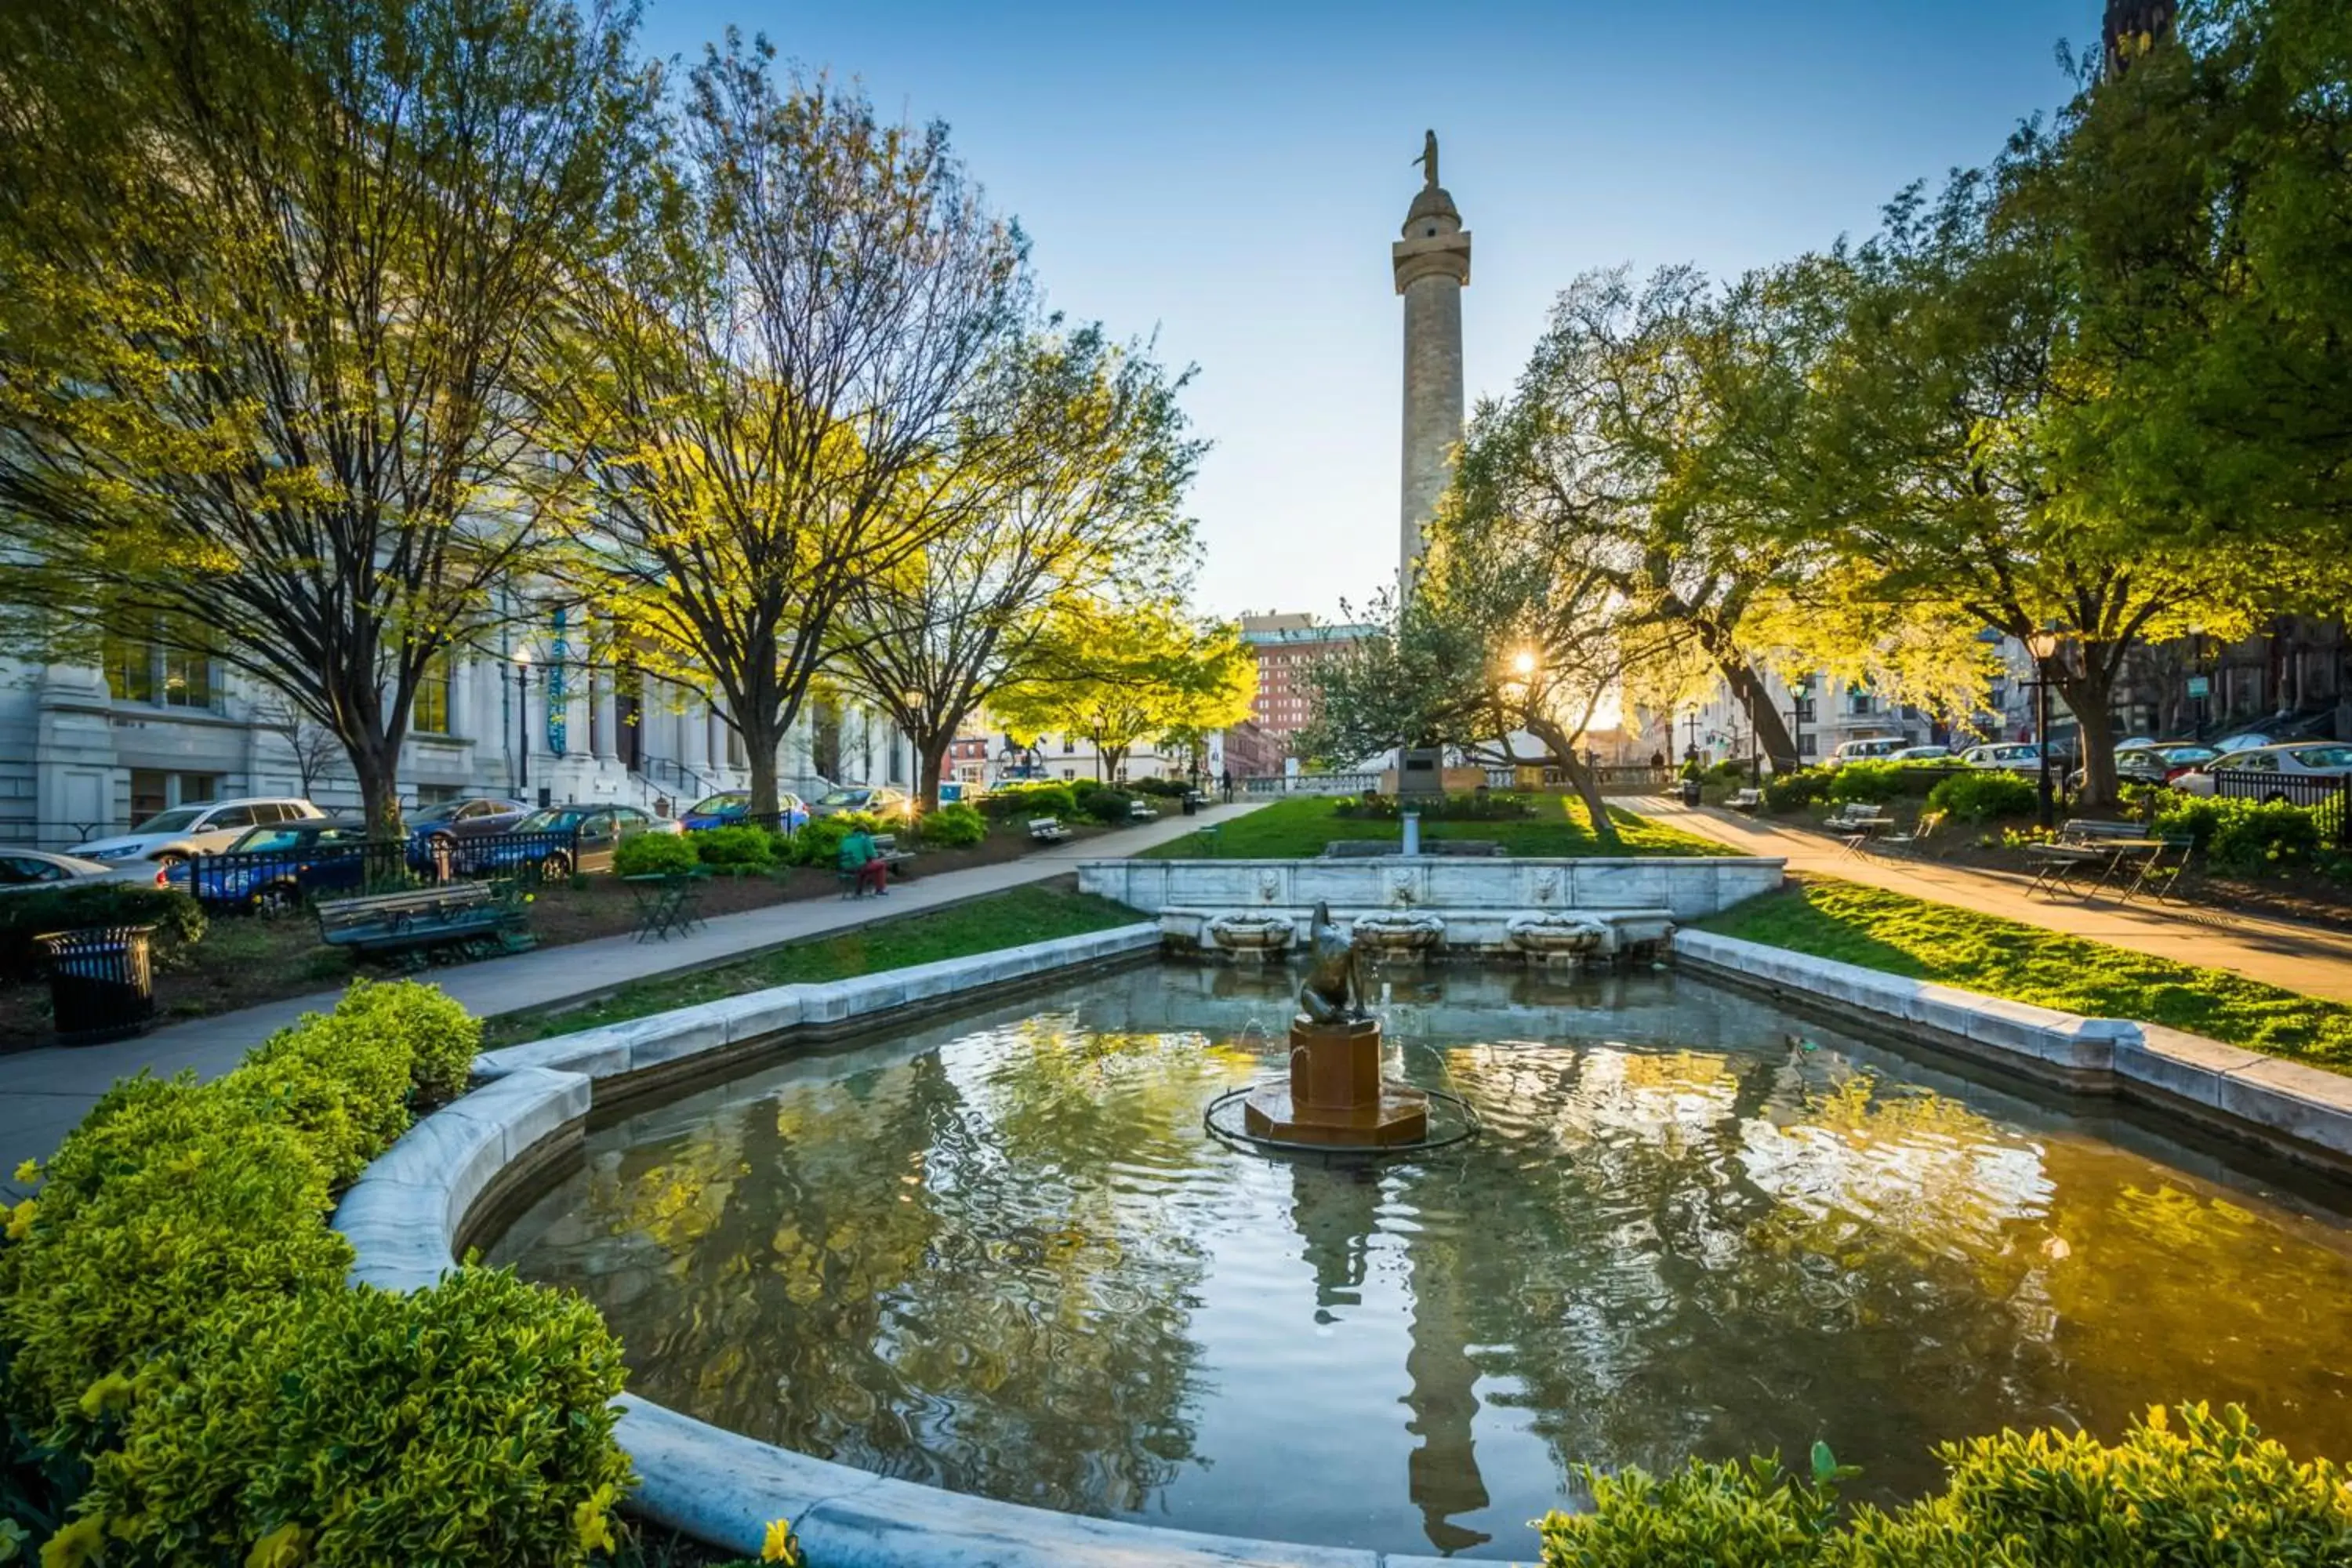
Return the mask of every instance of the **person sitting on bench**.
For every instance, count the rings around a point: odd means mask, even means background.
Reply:
[[[887,896],[887,863],[881,858],[873,835],[865,826],[855,826],[842,841],[839,853],[839,868],[856,876],[856,893],[861,896],[870,889],[878,896]]]

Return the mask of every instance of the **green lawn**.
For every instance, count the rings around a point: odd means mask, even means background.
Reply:
[[[1721,934],[2074,1013],[2162,1024],[2266,1054],[2352,1074],[2352,1006],[2253,983],[2224,971],[2195,967],[1934,902],[1835,879],[1808,879],[1700,923]]]
[[[1129,908],[1054,883],[1024,887],[934,911],[845,931],[725,966],[632,984],[602,1002],[551,1016],[526,1014],[493,1018],[485,1024],[485,1047],[518,1044],[782,984],[832,981],[1134,923],[1143,918]]]
[[[1297,796],[1276,802],[1221,825],[1212,847],[1201,834],[1188,836],[1142,852],[1146,858],[1297,858],[1318,856],[1334,839],[1401,839],[1402,827],[1398,823],[1343,818],[1336,814],[1345,796]],[[1499,821],[1455,821],[1422,824],[1423,842],[1445,838],[1496,841],[1513,856],[1578,857],[1609,853],[1594,840],[1582,803],[1567,795],[1536,795],[1533,817]],[[1622,839],[1622,854],[1643,856],[1713,856],[1736,852],[1720,844],[1652,821],[1613,807],[1610,815]]]

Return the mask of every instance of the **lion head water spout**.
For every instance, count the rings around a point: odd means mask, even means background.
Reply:
[[[1351,940],[1332,922],[1327,904],[1317,905],[1309,932],[1310,968],[1299,995],[1299,1012],[1291,1024],[1288,1080],[1265,1083],[1249,1091],[1244,1102],[1244,1129],[1249,1137],[1269,1142],[1338,1148],[1400,1148],[1424,1142],[1429,1133],[1429,1099],[1425,1092],[1383,1080],[1381,1023],[1366,1010],[1360,967]]]

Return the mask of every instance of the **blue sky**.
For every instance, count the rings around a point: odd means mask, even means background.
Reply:
[[[1423,129],[1440,132],[1444,177],[1474,236],[1473,281],[1463,300],[1469,397],[1507,391],[1558,290],[1588,268],[1684,262],[1730,274],[1871,226],[1880,205],[1907,181],[1990,158],[2016,121],[2068,95],[2053,47],[2095,45],[2100,0],[1629,0],[1510,4],[989,4],[838,0],[825,7],[763,8],[737,0],[648,0],[643,37],[653,53],[695,55],[729,23],[767,34],[785,57],[860,80],[885,113],[942,121],[994,204],[1023,221],[1052,303],[1131,337],[1157,332],[1162,358],[1200,367],[1186,406],[1213,447],[1190,500],[1205,544],[1199,600],[1220,614],[1276,607],[1335,614],[1343,596],[1360,601],[1394,574],[1402,321],[1387,255],[1414,190]]]

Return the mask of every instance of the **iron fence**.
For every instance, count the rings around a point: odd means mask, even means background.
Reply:
[[[170,882],[215,910],[251,909],[271,913],[289,911],[321,897],[346,897],[396,890],[461,879],[514,879],[530,884],[565,877],[581,868],[584,847],[574,830],[508,834],[456,840],[409,838],[199,856],[184,863]]]

